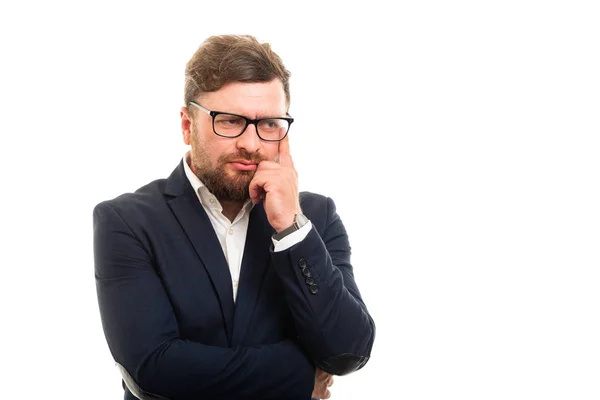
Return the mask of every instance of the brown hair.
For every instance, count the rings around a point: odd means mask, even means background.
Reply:
[[[217,91],[226,84],[232,82],[269,82],[277,77],[282,81],[288,107],[290,103],[289,80],[291,74],[284,66],[279,56],[273,51],[269,43],[259,43],[255,37],[248,35],[222,35],[210,37],[203,42],[186,65],[185,74],[184,100],[186,106],[192,101],[196,100],[203,93]]]

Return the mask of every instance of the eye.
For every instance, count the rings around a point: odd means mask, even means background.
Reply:
[[[281,128],[283,124],[282,125],[283,120],[273,119],[267,119],[269,120],[264,120],[260,122],[261,128],[266,129],[271,129],[269,130]]]
[[[215,123],[220,125],[224,127],[237,127],[242,126],[245,124],[245,120],[243,118],[236,116],[232,115],[220,114],[215,119]]]

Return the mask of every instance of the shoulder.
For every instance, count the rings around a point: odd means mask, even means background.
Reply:
[[[302,212],[310,219],[312,223],[316,225],[318,230],[325,228],[328,225],[334,220],[339,219],[336,212],[335,204],[332,198],[321,194],[306,191],[300,193],[300,201]]]
[[[327,196],[321,194],[305,191],[299,193],[301,207],[304,213],[308,213],[320,210],[327,207],[327,205],[330,200]]]
[[[306,204],[307,206],[315,204],[324,203],[327,201],[327,197],[321,194],[316,193],[307,191],[302,191],[299,195],[301,204],[304,205]]]
[[[121,216],[121,218],[136,216],[153,213],[161,209],[165,203],[164,194],[166,179],[160,179],[149,183],[132,192],[124,193],[114,198],[102,201],[94,206],[94,216],[101,213],[113,212]]]

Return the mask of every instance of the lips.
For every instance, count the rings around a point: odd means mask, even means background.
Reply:
[[[244,160],[240,160],[236,161],[229,162],[235,169],[243,171],[252,171],[256,170],[257,166],[257,163],[252,162]]]

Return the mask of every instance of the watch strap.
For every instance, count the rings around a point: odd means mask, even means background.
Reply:
[[[285,229],[280,232],[273,235],[273,239],[278,241],[282,239],[292,233],[298,230],[308,222],[308,218],[302,214],[296,214],[293,224],[289,227]]]

